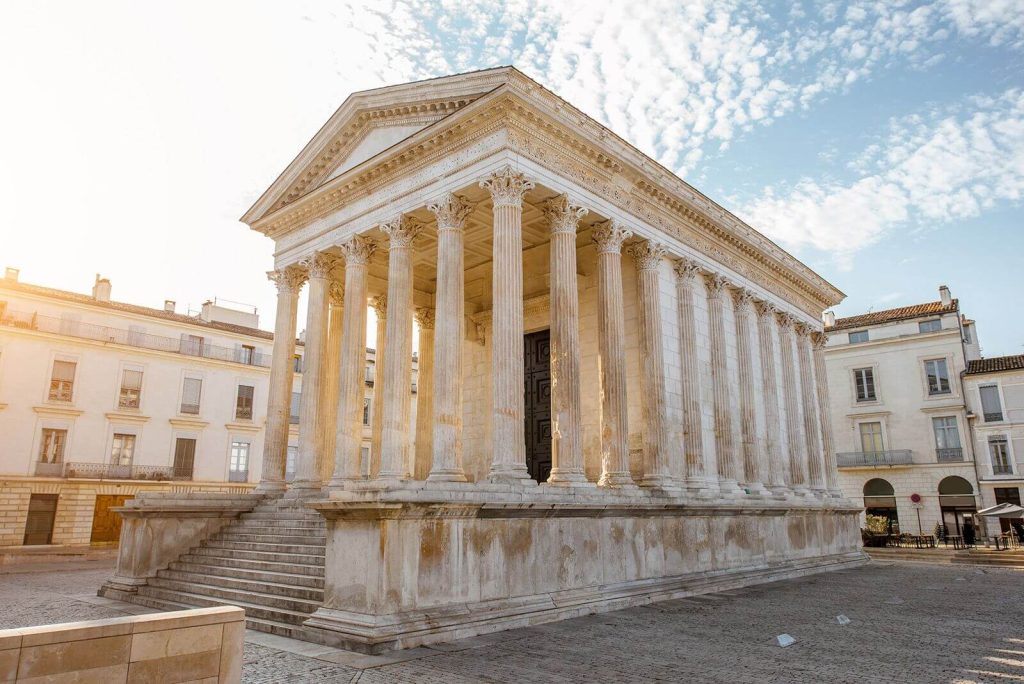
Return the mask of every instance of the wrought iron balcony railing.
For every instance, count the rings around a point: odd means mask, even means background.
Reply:
[[[1003,415],[1001,411],[999,412],[987,412],[983,414],[984,422],[999,422],[1003,420]]]
[[[1013,470],[1011,464],[1000,464],[996,463],[992,465],[993,475],[1009,475],[1013,474]]]
[[[849,468],[858,467],[876,467],[900,465],[908,465],[913,463],[912,450],[885,450],[870,452],[849,452],[837,454],[837,466]]]
[[[92,479],[148,480],[153,481],[192,480],[192,469],[177,469],[172,466],[127,465],[83,462],[51,463],[36,462],[35,467],[35,475],[41,477],[56,477]]]
[[[937,462],[941,463],[948,462],[961,462],[964,460],[962,447],[950,447],[948,448],[939,448],[936,450]]]

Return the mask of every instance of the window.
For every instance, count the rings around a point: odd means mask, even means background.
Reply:
[[[132,434],[127,434],[115,433],[113,437],[111,459],[110,463],[113,465],[124,466],[131,466],[136,440],[136,435]]]
[[[933,320],[923,321],[919,323],[919,332],[922,333],[941,331],[941,319],[935,319]]]
[[[984,422],[998,422],[1003,420],[1000,397],[997,385],[984,385],[979,388],[981,402]]]
[[[364,398],[364,402],[362,423],[365,427],[370,425],[371,409],[371,400],[368,398]]]
[[[201,336],[183,334],[181,340],[181,352],[184,354],[199,356],[203,356],[204,338]]]
[[[48,396],[49,400],[70,402],[72,400],[74,379],[77,364],[75,362],[55,360],[53,364],[50,386]]]
[[[240,361],[241,363],[250,365],[254,363],[255,355],[255,347],[251,345],[242,345],[240,352]]]
[[[202,380],[197,378],[185,378],[183,384],[182,397],[180,411],[183,414],[199,415],[200,410],[200,404]]]
[[[950,393],[951,389],[947,365],[945,359],[935,359],[925,361],[925,367],[928,384],[928,395],[946,394]]]
[[[193,473],[196,442],[195,438],[176,438],[173,471],[173,477],[176,479],[192,479]]]
[[[962,452],[956,418],[952,416],[936,417],[932,419],[937,451],[937,460],[941,462],[962,460]]]
[[[253,416],[254,387],[246,385],[239,385],[237,389],[235,416],[236,420],[251,420]]]
[[[988,443],[993,472],[994,475],[998,475],[1013,474],[1012,466],[1009,455],[1008,442],[1005,436],[989,437]]]
[[[63,463],[67,434],[67,430],[61,429],[55,429],[43,428],[42,433],[39,460],[42,463],[58,464]]]
[[[248,464],[250,444],[248,442],[234,441],[231,444],[229,467],[229,481],[240,481],[245,482],[248,478]]]
[[[142,379],[143,375],[141,371],[125,369],[123,372],[118,404],[119,408],[137,409],[140,405],[141,389]]]
[[[866,342],[869,340],[869,334],[867,330],[862,331],[849,332],[848,336],[848,340],[850,344]]]
[[[855,384],[856,388],[856,399],[858,402],[873,401],[877,399],[872,368],[854,369]]]
[[[290,416],[289,420],[290,424],[299,424],[299,416],[301,396],[301,392],[293,392],[291,397]]]
[[[862,453],[877,453],[883,451],[882,431],[880,422],[867,422],[859,424],[859,429],[861,440]]]

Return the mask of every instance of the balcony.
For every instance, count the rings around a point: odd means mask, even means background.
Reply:
[[[987,412],[983,414],[983,419],[985,423],[994,422],[999,422],[1003,420],[1003,415],[1001,411],[999,412]]]
[[[964,460],[963,453],[963,449],[960,447],[952,447],[950,448],[938,448],[936,451],[937,462],[941,463],[954,462],[961,462]]]
[[[40,462],[35,464],[35,475],[41,477],[58,477],[88,479],[144,480],[155,481],[192,480],[192,475],[191,469],[176,469],[171,466],[153,466],[74,462],[62,463],[44,463]]]
[[[912,450],[887,450],[872,452],[850,452],[837,454],[837,466],[841,468],[863,468],[908,465],[913,465]]]
[[[35,465],[34,475],[38,477],[62,477],[64,464],[62,463],[57,463],[37,462]]]
[[[7,310],[0,317],[0,325],[4,326],[117,344],[152,350],[200,357],[268,368],[270,367],[271,355],[259,353],[244,347],[238,348],[222,347],[184,339],[145,334],[141,332],[86,323],[31,313]]]
[[[243,483],[248,481],[248,470],[230,470],[229,473],[229,482]]]

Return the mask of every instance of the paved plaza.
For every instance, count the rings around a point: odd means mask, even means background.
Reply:
[[[770,584],[711,596],[672,601],[383,656],[366,656],[253,632],[247,634],[243,682],[320,681],[357,682],[670,682],[939,682],[948,683],[1024,681],[1024,572],[1008,569],[875,561],[863,568]],[[117,616],[146,609],[95,597],[95,589],[111,572],[109,561],[0,568],[0,628]],[[794,636],[797,643],[785,649],[776,645],[775,636],[783,632]],[[835,619],[841,613],[851,621],[843,627]]]

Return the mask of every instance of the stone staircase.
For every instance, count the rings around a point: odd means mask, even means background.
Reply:
[[[232,605],[245,609],[247,628],[286,636],[295,636],[302,622],[321,605],[323,598],[326,533],[324,521],[318,513],[293,500],[275,499],[263,503],[172,563],[139,589],[133,602],[164,610],[223,605]]]

